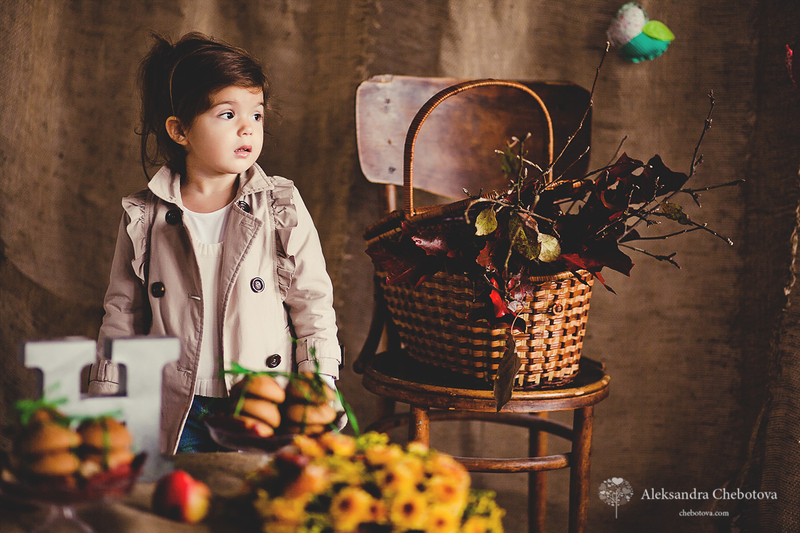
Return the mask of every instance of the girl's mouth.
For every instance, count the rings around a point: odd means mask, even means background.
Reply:
[[[253,148],[249,145],[245,145],[240,147],[235,150],[235,154],[239,156],[244,157],[249,156]]]

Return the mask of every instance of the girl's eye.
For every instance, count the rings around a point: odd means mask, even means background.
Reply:
[[[263,115],[260,113],[255,113],[254,115],[254,119],[259,122],[263,119]]]
[[[226,111],[218,115],[222,118],[229,119],[233,119],[234,117],[234,115],[232,111]]]

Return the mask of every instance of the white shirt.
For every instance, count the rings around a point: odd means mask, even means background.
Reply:
[[[200,396],[221,397],[228,396],[224,378],[219,374],[223,367],[220,337],[220,325],[217,320],[218,312],[219,277],[224,243],[222,242],[229,206],[210,213],[197,213],[186,209],[185,214],[200,272],[203,298],[203,330],[200,357],[198,365],[195,394]]]

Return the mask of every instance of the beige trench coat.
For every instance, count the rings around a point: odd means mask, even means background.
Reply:
[[[333,293],[317,232],[309,213],[291,181],[267,174],[256,164],[241,178],[237,196],[231,206],[224,234],[223,254],[219,290],[219,320],[225,369],[235,362],[250,370],[287,372],[318,369],[337,379],[341,357],[333,304]],[[148,189],[123,199],[124,214],[120,226],[98,346],[102,347],[105,339],[147,334],[178,337],[181,345],[180,359],[162,369],[161,452],[174,453],[193,398],[202,337],[203,301],[199,271],[188,226],[183,225],[179,178],[164,167],[151,179]],[[118,391],[118,369],[98,350],[99,362],[92,367],[89,389],[90,394],[106,394]],[[232,383],[231,376],[226,377],[228,388]]]

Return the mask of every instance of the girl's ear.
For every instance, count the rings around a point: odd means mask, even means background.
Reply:
[[[184,146],[187,144],[187,140],[181,120],[174,116],[170,116],[166,121],[165,125],[169,136],[177,143]]]

